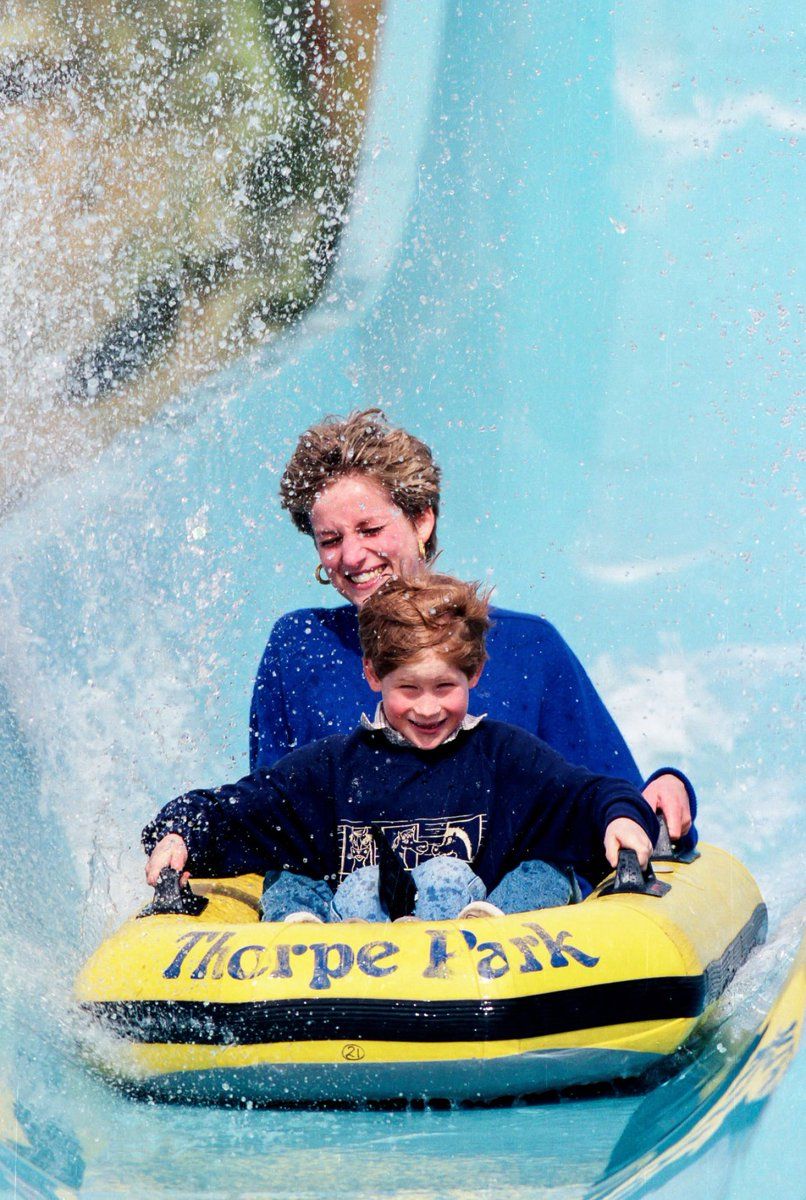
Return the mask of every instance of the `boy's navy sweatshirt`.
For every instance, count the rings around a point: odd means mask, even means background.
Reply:
[[[261,768],[236,783],[209,790],[192,791],[168,803],[142,833],[147,853],[169,832],[179,833],[189,848],[188,869],[201,876],[224,876],[284,869],[329,882],[333,888],[353,870],[376,862],[371,828],[378,825],[407,870],[436,855],[451,855],[469,862],[490,890],[520,862],[537,859],[572,868],[594,883],[610,870],[602,850],[605,828],[616,817],[630,817],[655,841],[659,832],[656,817],[635,787],[627,781],[595,774],[570,764],[540,739],[515,726],[488,719],[432,750],[392,744],[383,731],[360,728],[349,735],[334,735],[291,752],[270,768]]]

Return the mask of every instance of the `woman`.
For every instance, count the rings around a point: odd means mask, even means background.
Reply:
[[[390,426],[381,410],[371,409],[343,418],[331,417],[303,432],[281,480],[281,500],[298,529],[312,537],[319,559],[315,574],[319,584],[333,586],[349,603],[335,608],[309,608],[285,614],[273,628],[255,681],[250,722],[250,767],[269,766],[290,749],[336,732],[348,732],[358,725],[362,712],[373,713],[374,697],[362,674],[356,610],[386,577],[436,555],[440,473],[429,448],[404,430]],[[541,617],[493,608],[494,623],[488,637],[489,660],[474,700],[478,711],[519,726],[541,737],[571,762],[601,773],[621,777],[640,787],[642,782],[632,755],[583,668],[555,628]],[[654,810],[664,812],[673,840],[690,830],[694,797],[683,775],[665,768],[649,778],[642,792]]]

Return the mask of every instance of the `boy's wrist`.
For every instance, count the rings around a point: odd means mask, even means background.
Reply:
[[[622,818],[629,819],[639,826],[652,841],[653,845],[657,841],[660,831],[659,823],[655,813],[643,796],[638,803],[631,797],[613,801],[608,807],[605,817],[605,833],[608,826],[615,820]]]

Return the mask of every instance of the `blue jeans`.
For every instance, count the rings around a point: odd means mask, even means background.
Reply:
[[[567,872],[540,860],[525,861],[507,874],[488,895],[487,900],[509,914],[579,902],[582,898],[579,883],[573,870]]]
[[[417,889],[413,915],[421,920],[434,921],[454,918],[470,902],[485,898],[486,887],[466,862],[453,857],[435,857],[420,864],[412,870],[411,875]],[[382,922],[390,920],[381,905],[379,893],[379,870],[377,866],[361,868],[345,878],[334,895],[332,906],[335,919],[358,918],[370,921]]]
[[[417,891],[413,916],[428,921],[454,919],[468,903],[486,898],[507,914],[572,903],[580,898],[575,879],[550,864],[539,861],[524,862],[504,877],[488,896],[485,885],[465,861],[446,856],[426,860],[411,872]],[[281,921],[292,912],[307,909],[326,921],[357,919],[384,923],[390,919],[381,906],[378,887],[379,875],[377,866],[360,868],[347,877],[333,894],[328,884],[289,872],[272,871],[267,874],[261,904],[262,920]]]
[[[264,881],[264,889],[260,903],[261,920],[279,922],[293,912],[304,911],[312,912],[325,921],[331,920],[331,903],[334,895],[331,888],[324,880],[317,880],[287,871],[271,871],[266,874]]]

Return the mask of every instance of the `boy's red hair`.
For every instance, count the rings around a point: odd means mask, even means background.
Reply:
[[[491,624],[489,616],[489,591],[482,591],[479,584],[464,582],[447,575],[423,571],[415,575],[401,575],[386,582],[363,603],[358,616],[360,641],[363,653],[380,679],[424,651],[434,650],[471,679],[487,659],[485,636]]]

